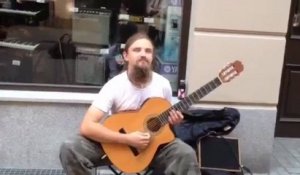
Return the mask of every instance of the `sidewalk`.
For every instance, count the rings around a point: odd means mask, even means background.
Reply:
[[[275,138],[274,146],[273,150],[273,154],[271,162],[271,168],[270,175],[300,175],[300,138]]]
[[[296,138],[275,138],[273,152],[273,154],[271,162],[271,166],[270,175],[300,175],[300,138],[294,139]],[[29,175],[33,174],[52,175],[64,175],[64,173],[60,170],[32,170],[4,169],[0,169],[0,175]],[[97,173],[97,175],[113,175],[113,173],[108,169],[99,169]],[[254,174],[255,175],[255,172],[253,172]]]

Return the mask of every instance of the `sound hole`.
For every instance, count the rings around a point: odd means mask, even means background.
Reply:
[[[147,126],[148,130],[152,132],[156,132],[160,129],[162,124],[161,124],[160,120],[156,117],[152,118],[150,118],[147,122]]]

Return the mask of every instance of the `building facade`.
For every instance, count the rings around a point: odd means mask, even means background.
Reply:
[[[180,21],[177,25],[182,24],[181,31],[172,31],[160,33],[159,26],[154,27],[158,45],[169,44],[158,40],[161,36],[174,35],[173,39],[178,40],[182,43],[174,46],[181,49],[177,55],[169,57],[166,51],[166,63],[172,63],[172,59],[176,59],[167,70],[172,70],[172,66],[176,65],[178,70],[174,76],[167,71],[166,77],[174,80],[173,89],[176,93],[179,78],[187,81],[187,93],[192,92],[219,75],[220,69],[238,59],[243,64],[244,70],[230,82],[225,83],[199,101],[193,108],[210,108],[217,109],[225,106],[237,108],[241,114],[241,121],[231,135],[240,139],[242,162],[256,173],[263,174],[268,172],[275,130],[283,64],[284,58],[291,1],[273,0],[235,1],[213,0],[189,0],[180,2],[172,2],[178,6],[166,12],[175,15],[173,22]],[[11,86],[7,82],[0,91],[0,116],[1,156],[0,165],[4,168],[10,167],[21,168],[60,168],[58,157],[59,144],[66,138],[78,132],[79,124],[87,108],[93,99],[98,87],[80,87],[74,92],[67,92],[75,89],[68,90],[38,85],[43,88],[25,88],[20,85]],[[88,80],[82,72],[92,75],[94,72],[89,72],[84,68],[76,67],[81,71],[73,76],[53,76],[52,82],[56,81],[64,83],[73,80],[83,84],[94,82],[98,85],[105,81],[96,77]],[[73,36],[81,41],[85,41],[91,32],[83,33],[74,31]],[[109,42],[108,34],[98,37],[94,42]],[[73,16],[62,9],[59,13],[61,20]],[[83,61],[79,65],[89,65],[84,55],[79,55],[78,60]],[[73,18],[73,27],[79,24],[81,17]],[[69,65],[68,59],[65,64],[54,62],[65,67]],[[99,63],[95,57],[89,57],[97,61],[89,64]],[[42,78],[36,78],[40,83],[44,83]],[[66,69],[60,69],[53,73],[64,71]],[[44,70],[40,70],[37,75],[42,74]],[[56,3],[58,9],[63,6]],[[104,70],[98,67],[93,70]],[[125,14],[122,19],[129,18]],[[138,22],[139,18],[135,18],[135,22]],[[66,25],[69,23],[62,23],[59,25]],[[83,51],[90,51],[83,47]],[[104,48],[103,52],[110,52]],[[16,60],[13,64],[20,64]],[[177,16],[181,16],[181,22]],[[28,86],[27,82],[22,85]],[[81,28],[85,24],[80,24]]]

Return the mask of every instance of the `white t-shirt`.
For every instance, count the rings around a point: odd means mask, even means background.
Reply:
[[[135,110],[139,109],[145,100],[151,97],[159,97],[163,98],[167,100],[171,103],[172,91],[170,83],[167,79],[160,75],[154,72],[153,73],[151,82],[144,88],[138,88],[132,84],[128,78],[126,71],[114,77],[105,84],[97,95],[95,99],[92,104],[95,107],[107,113],[109,112],[116,113],[120,111],[131,110]]]

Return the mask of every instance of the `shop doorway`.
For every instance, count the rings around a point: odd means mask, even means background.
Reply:
[[[287,35],[285,55],[283,69],[281,84],[280,95],[278,106],[277,123],[276,122],[275,136],[280,137],[300,137],[300,100],[300,0],[292,0],[289,23],[288,33]]]

